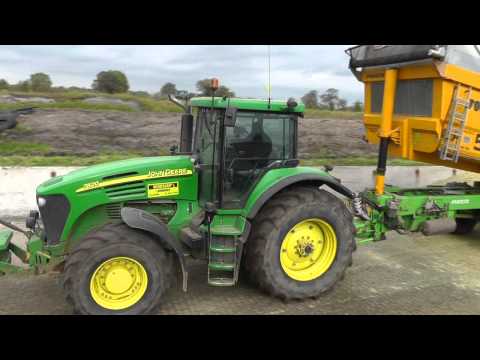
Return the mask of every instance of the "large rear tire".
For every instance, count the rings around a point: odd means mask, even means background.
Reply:
[[[153,239],[145,232],[132,229],[122,223],[104,225],[101,229],[89,234],[79,242],[66,260],[63,283],[66,294],[67,300],[73,307],[75,313],[82,314],[108,315],[113,314],[124,314],[128,315],[153,313],[161,303],[162,298],[172,281],[174,264],[172,254],[168,253]]]
[[[464,235],[470,234],[474,229],[477,223],[477,219],[463,218],[457,218],[456,221],[457,226],[455,232],[454,230],[453,234]]]
[[[252,233],[247,243],[244,267],[251,281],[268,294],[285,300],[296,299],[315,298],[333,288],[344,276],[345,271],[352,263],[352,254],[355,248],[353,218],[343,202],[333,195],[315,187],[293,187],[273,197],[263,208],[253,222]]]

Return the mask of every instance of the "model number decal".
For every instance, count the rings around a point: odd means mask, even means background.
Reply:
[[[161,183],[149,184],[148,187],[148,198],[164,197],[178,195],[179,193],[179,183],[177,182],[170,182],[166,183]]]
[[[470,201],[469,199],[460,199],[456,200],[452,200],[451,203],[453,205],[467,205],[471,202]]]

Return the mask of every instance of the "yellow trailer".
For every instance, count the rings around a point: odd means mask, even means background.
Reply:
[[[366,140],[374,144],[379,143],[381,137],[390,139],[388,148],[391,156],[471,171],[480,173],[480,45],[363,45],[346,50],[351,57],[350,66],[356,77],[365,84],[365,112],[364,119]],[[393,111],[385,107],[392,105]]]
[[[393,186],[386,186],[384,182],[388,155],[401,158],[480,173],[480,45],[360,45],[347,50],[350,60],[350,68],[354,74],[365,86],[365,109],[364,120],[366,141],[379,145],[375,190],[365,190],[353,204],[355,214],[361,218],[356,221],[357,237],[361,242],[384,239],[387,232],[391,230],[405,232],[422,230],[427,235],[443,232],[453,232],[465,234],[471,231],[480,219],[480,182],[472,185],[453,183],[447,185],[405,189]]]

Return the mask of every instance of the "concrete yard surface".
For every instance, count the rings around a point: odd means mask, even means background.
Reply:
[[[480,227],[469,236],[446,235],[427,237],[420,234],[407,235],[389,234],[388,240],[360,246],[354,256],[354,264],[347,272],[344,280],[337,285],[334,290],[316,300],[295,301],[287,303],[263,294],[242,278],[239,285],[229,288],[210,287],[206,281],[206,266],[202,263],[192,264],[188,293],[183,293],[180,288],[180,280],[167,294],[157,314],[269,314],[273,315],[288,314],[480,314]],[[51,273],[42,275],[29,275],[23,274],[0,277],[0,314],[71,314],[73,309],[65,302],[59,274]]]

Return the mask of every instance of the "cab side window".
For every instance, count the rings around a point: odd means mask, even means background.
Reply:
[[[235,127],[226,128],[225,151],[225,169],[226,175],[224,183],[224,208],[240,208],[253,187],[256,181],[262,174],[265,168],[275,161],[295,158],[295,130],[296,118],[292,115],[256,112],[246,112],[238,111]]]

